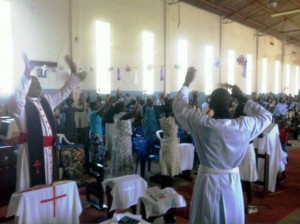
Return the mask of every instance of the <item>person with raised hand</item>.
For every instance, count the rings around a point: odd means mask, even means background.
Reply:
[[[211,95],[210,107],[214,112],[212,116],[199,111],[195,111],[192,106],[188,104],[189,94],[189,87],[196,77],[196,69],[192,67],[188,69],[183,87],[179,91],[172,105],[174,114],[178,122],[184,129],[192,134],[200,163],[194,187],[189,218],[189,223],[212,223],[216,224],[221,223],[245,223],[245,217],[243,197],[238,166],[239,167],[246,153],[250,141],[257,137],[272,121],[272,116],[270,112],[258,104],[249,100],[237,86],[232,86],[232,96],[226,89],[220,88],[213,91]],[[244,113],[248,115],[233,119],[229,110],[234,97],[242,104],[245,104],[244,109]]]
[[[34,67],[32,63],[24,52],[22,56],[24,64],[24,75],[21,77],[20,84],[11,98],[9,104],[10,111],[18,126],[20,133],[19,147],[17,159],[17,178],[16,191],[22,191],[39,184],[50,184],[54,181],[58,180],[58,172],[57,151],[53,148],[56,134],[55,120],[53,110],[72,93],[80,81],[83,81],[86,76],[85,72],[77,72],[77,68],[76,64],[70,56],[66,56],[65,59],[71,74],[63,87],[55,92],[48,94],[43,94],[39,79],[31,74]]]

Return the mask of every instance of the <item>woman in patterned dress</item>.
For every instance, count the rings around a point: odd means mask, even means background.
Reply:
[[[160,138],[161,147],[160,152],[160,162],[161,174],[166,177],[162,179],[166,180],[165,182],[165,186],[169,186],[172,185],[172,181],[171,177],[172,177],[181,173],[180,164],[180,158],[178,148],[179,140],[177,136],[178,126],[176,122],[172,112],[172,108],[171,104],[166,104],[164,107],[165,116],[160,119],[160,125],[163,132],[163,138]]]
[[[131,119],[134,115],[134,112],[125,112],[124,102],[118,102],[115,107],[116,113],[114,119],[115,129],[112,138],[112,158],[111,162],[112,170],[112,176],[116,177],[121,176],[132,174],[134,173],[134,162],[132,154],[132,145],[131,136],[132,134]]]

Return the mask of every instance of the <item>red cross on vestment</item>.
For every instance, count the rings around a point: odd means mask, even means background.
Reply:
[[[54,185],[53,187],[53,198],[42,200],[41,203],[45,203],[53,201],[53,217],[56,217],[56,200],[67,196],[67,194],[63,194],[58,196],[56,196],[56,190]]]
[[[36,160],[34,164],[33,163],[33,167],[37,168],[36,169],[36,174],[39,174],[40,173],[39,168],[40,165],[41,167],[41,164],[39,160]]]

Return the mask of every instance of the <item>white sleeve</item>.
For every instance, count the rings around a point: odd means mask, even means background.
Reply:
[[[183,86],[179,91],[176,96],[172,105],[173,110],[175,117],[178,122],[183,128],[185,130],[189,132],[191,132],[193,126],[206,116],[204,113],[193,110],[195,109],[190,105],[188,104],[189,96],[189,88],[185,86]]]
[[[250,100],[248,100],[245,105],[244,109],[244,113],[249,116],[254,125],[251,133],[251,139],[253,139],[263,132],[264,129],[271,124],[272,120],[272,114],[262,106]],[[244,118],[247,120],[247,117]]]
[[[68,97],[77,86],[80,81],[80,80],[77,76],[73,75],[70,75],[69,79],[66,82],[62,88],[58,91],[54,93],[49,94],[45,94],[44,96],[48,101],[50,105],[53,110],[62,102]]]

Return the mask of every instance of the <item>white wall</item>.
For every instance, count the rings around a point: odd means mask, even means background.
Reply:
[[[15,60],[15,73],[18,78],[22,72],[23,67],[20,55],[22,51],[26,51],[31,59],[58,62],[60,68],[55,71],[50,71],[47,78],[41,80],[42,86],[47,89],[59,88],[66,78],[66,69],[63,58],[67,54],[72,54],[79,65],[89,71],[88,77],[81,85],[82,90],[96,90],[95,63],[95,21],[99,20],[111,23],[111,35],[112,39],[111,54],[112,65],[114,69],[112,73],[112,90],[119,88],[123,91],[142,91],[142,44],[141,37],[142,31],[149,31],[154,33],[154,91],[159,92],[163,91],[170,92],[177,91],[178,70],[173,67],[177,63],[177,47],[179,39],[186,39],[188,43],[188,66],[195,66],[198,70],[197,78],[192,87],[204,93],[204,85],[206,76],[204,72],[204,51],[206,44],[214,47],[214,60],[221,58],[223,62],[221,69],[213,67],[213,88],[218,87],[219,83],[227,82],[227,60],[228,50],[236,51],[236,56],[249,54],[253,54],[253,91],[261,91],[260,83],[261,75],[261,58],[265,57],[269,58],[268,91],[273,91],[274,60],[284,60],[284,63],[291,63],[291,72],[298,63],[297,55],[289,52],[299,52],[299,48],[292,45],[282,45],[282,41],[270,36],[263,36],[258,38],[258,51],[256,52],[256,40],[255,30],[234,22],[222,24],[219,16],[184,3],[176,4],[168,4],[169,1],[159,0],[59,0],[27,0],[25,1],[10,1],[12,5],[12,19]],[[242,67],[236,63],[235,70],[235,81],[242,89],[246,89],[246,79],[241,76]],[[166,83],[160,80],[160,69],[162,65],[166,66]],[[116,80],[117,68],[121,69],[121,81]],[[129,65],[134,69],[130,72],[125,72],[125,65]],[[134,82],[135,73],[139,75],[138,84]],[[285,84],[281,78],[281,91]],[[285,58],[281,56],[283,49],[286,53]],[[258,67],[256,69],[256,53],[258,62]],[[283,68],[281,76],[285,73]],[[298,89],[294,84],[293,89]],[[271,41],[275,45],[270,45]]]
[[[104,21],[111,24],[111,36],[112,40],[111,53],[111,61],[114,69],[111,76],[113,90],[120,88],[121,91],[131,90],[132,91],[142,90],[142,31],[148,31],[154,33],[154,78],[156,90],[163,91],[163,82],[159,81],[160,68],[164,63],[163,59],[164,55],[163,41],[164,29],[163,17],[164,13],[164,1],[160,0],[112,0],[76,0],[72,2],[73,14],[77,16],[73,18],[73,37],[78,36],[78,43],[72,43],[73,47],[73,52],[77,61],[84,67],[95,67],[95,46],[96,42],[95,37],[95,24],[96,20]],[[81,85],[85,89],[96,89],[96,71],[89,73],[87,80]],[[121,78],[120,82],[116,78],[117,68],[120,68]],[[129,73],[125,71],[125,65],[130,65],[133,69]],[[134,77],[136,71],[139,76],[138,83],[134,83]]]
[[[298,76],[298,80],[297,82],[296,75],[296,66],[299,66],[300,63],[299,54],[300,48],[294,45],[284,45],[284,50],[285,54],[283,58],[284,64],[282,76],[282,92],[286,92],[287,90],[290,94],[294,95],[298,93],[299,87],[300,78]],[[286,82],[286,65],[289,64],[290,66],[290,80],[288,85]]]
[[[267,89],[266,87],[267,92],[274,92],[275,86],[274,87],[275,81],[275,61],[277,60],[282,61],[282,41],[279,40],[271,36],[260,36],[259,38],[258,49],[258,55],[257,86],[257,90],[258,92],[262,92],[262,59],[265,58],[268,60],[268,64],[267,85]],[[282,63],[280,63],[279,84],[281,87],[282,83]]]
[[[177,62],[178,40],[183,39],[187,40],[188,46],[187,52],[188,66],[195,66],[198,71],[196,80],[191,87],[204,92],[205,84],[204,62],[205,46],[210,44],[213,48],[214,59],[219,58],[219,16],[204,11],[184,3],[180,3],[180,6],[176,4],[168,6],[167,44],[167,75],[168,73],[167,82],[167,87],[166,92],[178,91],[178,87],[177,83],[178,79],[178,70],[175,69],[174,65],[179,63]],[[212,65],[213,69],[213,86],[215,86],[219,79],[219,70]],[[180,15],[178,15],[178,7],[180,7]]]
[[[35,60],[58,62],[59,66],[63,66],[61,71],[49,71],[48,77],[45,79],[40,79],[42,86],[49,89],[61,87],[64,83],[66,70],[64,62],[64,55],[69,54],[70,50],[70,25],[69,4],[69,0],[27,0],[25,1],[11,1],[12,19],[12,29],[14,53],[14,66],[15,78],[18,79],[23,71],[23,65],[21,59],[21,53],[26,52],[29,58]]]
[[[246,57],[247,54],[251,54],[253,58],[252,73],[253,74],[252,81],[252,90],[254,90],[256,81],[255,73],[256,69],[256,41],[255,30],[235,22],[229,23],[222,23],[222,55],[223,63],[222,70],[221,83],[225,83],[228,82],[228,51],[232,49],[235,53],[235,58],[237,58],[241,55],[244,55]],[[234,72],[234,84],[240,85],[240,88],[246,90],[246,83],[247,85],[246,77],[242,76],[243,67],[236,62]]]

